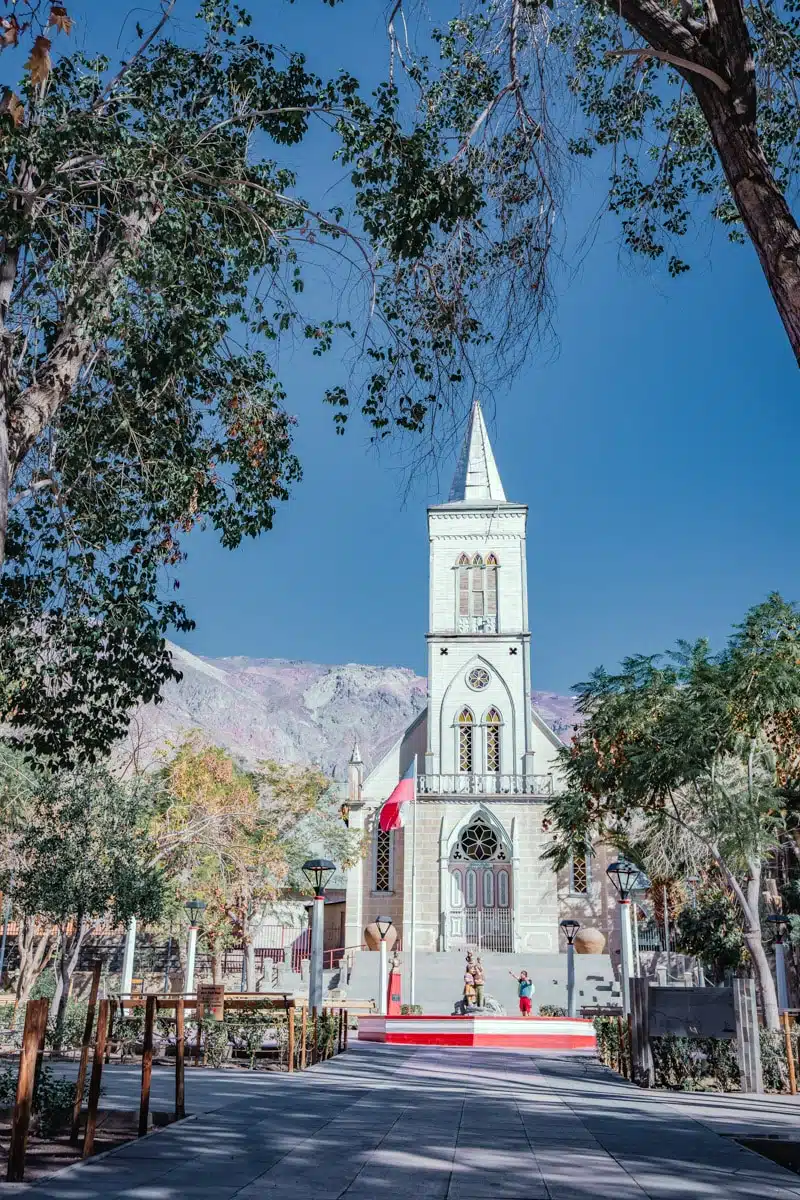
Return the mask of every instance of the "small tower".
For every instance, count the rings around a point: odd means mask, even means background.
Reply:
[[[361,803],[364,774],[364,765],[356,737],[348,766],[348,802],[351,807]]]

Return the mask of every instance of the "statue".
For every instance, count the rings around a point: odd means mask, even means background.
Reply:
[[[466,957],[463,992],[462,998],[457,1001],[454,1007],[454,1015],[470,1015],[476,1013],[483,1015],[505,1015],[505,1011],[501,1005],[490,996],[485,994],[485,974],[480,958],[475,956],[472,951],[468,951]]]

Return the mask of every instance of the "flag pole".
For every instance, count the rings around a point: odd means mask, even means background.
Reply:
[[[416,837],[417,815],[417,767],[415,754],[413,778],[414,788],[412,800],[412,843],[411,866],[411,895],[410,962],[410,971],[409,1002],[411,1006],[415,1004],[416,962]]]

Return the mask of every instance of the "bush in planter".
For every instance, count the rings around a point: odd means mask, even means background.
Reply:
[[[568,1011],[566,1007],[545,1004],[540,1006],[539,1011],[539,1015],[546,1017],[568,1017]]]
[[[662,1038],[650,1039],[654,1065],[655,1086],[669,1090],[694,1091],[707,1088],[709,1084],[724,1092],[739,1088],[739,1075],[735,1041],[722,1039],[693,1039],[668,1035]]]
[[[55,1076],[50,1067],[43,1067],[40,1071],[35,1092],[33,1097],[32,1112],[38,1119],[38,1130],[43,1137],[51,1137],[64,1124],[71,1114],[75,1097],[75,1082]],[[0,1072],[0,1108],[6,1109],[14,1107],[16,1096],[18,1069],[7,1068]],[[88,1091],[89,1080],[87,1079],[84,1088],[84,1099]]]

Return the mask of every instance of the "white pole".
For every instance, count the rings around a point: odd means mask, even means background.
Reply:
[[[568,1017],[576,1017],[575,973],[574,945],[569,941],[567,948],[567,983]]]
[[[634,973],[638,978],[641,974],[641,970],[640,951],[638,935],[638,905],[634,899],[632,903],[633,929],[633,957]]]
[[[194,982],[197,938],[198,934],[198,925],[191,924],[188,931],[187,948],[187,959],[186,978],[184,990],[185,994],[192,994],[195,990],[195,986]]]
[[[132,989],[132,984],[137,925],[137,919],[131,916],[128,925],[124,947],[120,994],[124,997],[130,997]]]
[[[388,980],[388,962],[387,949],[385,938],[381,938],[380,945],[380,971],[379,994],[379,1014],[385,1016],[387,1012]]]
[[[312,919],[312,932],[310,958],[309,983],[309,1008],[321,1012],[323,995],[323,950],[324,928],[324,895],[315,895]]]
[[[412,800],[413,809],[412,816],[411,884],[410,945],[410,972],[409,1003],[414,1006],[416,991],[416,831],[417,819],[416,815],[417,803],[417,774],[415,757],[414,764],[414,790]]]
[[[785,945],[782,940],[775,942],[774,946],[776,970],[776,978],[778,1007],[780,1012],[786,1011],[789,1007],[785,954]]]
[[[632,960],[631,903],[628,899],[619,901],[621,944],[621,986],[623,1015],[627,1017],[630,1012],[630,983]]]

